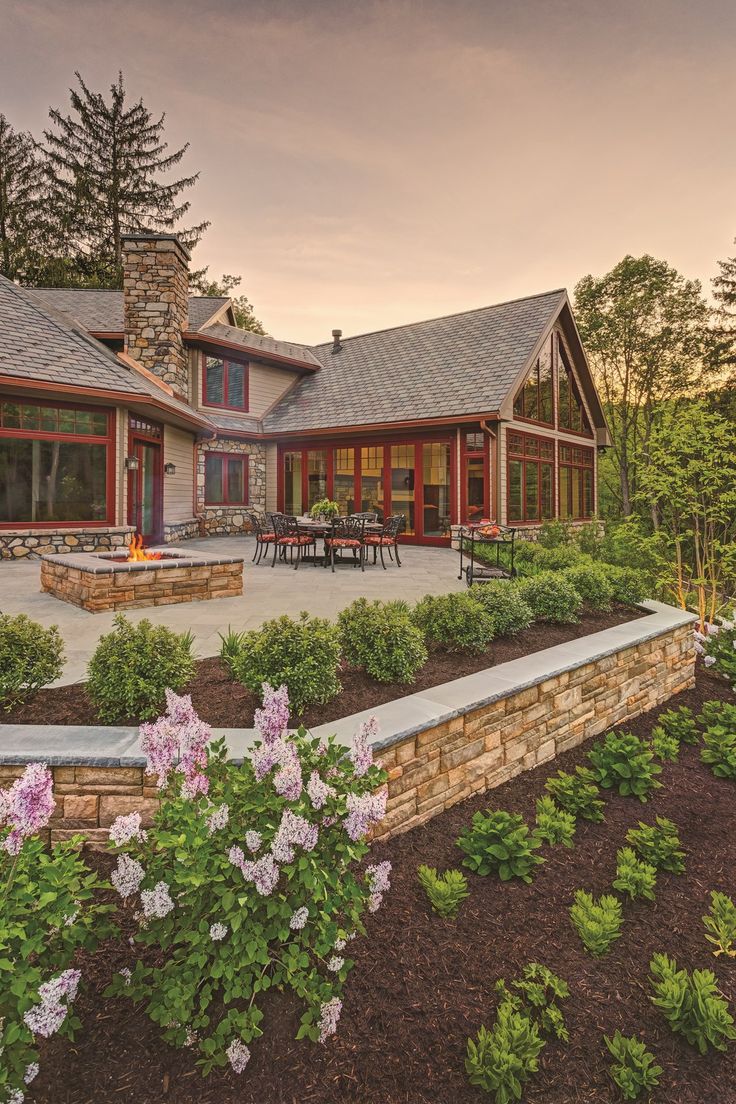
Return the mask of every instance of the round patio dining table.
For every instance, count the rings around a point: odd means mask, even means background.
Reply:
[[[318,537],[328,537],[332,529],[332,521],[325,521],[297,515],[296,520],[300,530]],[[381,533],[383,529],[382,522],[365,522],[364,533]],[[326,566],[328,555],[326,545],[321,556],[316,551],[313,557],[308,555],[304,556],[304,560],[322,560]],[[339,517],[334,519],[336,521],[345,520]]]

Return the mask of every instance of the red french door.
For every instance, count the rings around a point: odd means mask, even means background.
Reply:
[[[140,430],[132,430],[129,434],[129,457],[133,458],[134,466],[128,470],[128,521],[143,538],[146,544],[157,543],[163,540],[163,481],[162,448],[160,437],[160,428],[152,424]],[[152,433],[145,432],[150,428]]]

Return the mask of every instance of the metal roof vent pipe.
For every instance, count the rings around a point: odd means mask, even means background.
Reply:
[[[342,345],[340,340],[342,336],[342,329],[333,329],[332,332],[333,343],[332,352],[334,354],[340,352],[342,349]]]

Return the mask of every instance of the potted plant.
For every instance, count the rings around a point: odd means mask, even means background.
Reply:
[[[337,502],[325,498],[316,502],[310,509],[310,515],[313,519],[329,521],[340,515],[340,507]]]

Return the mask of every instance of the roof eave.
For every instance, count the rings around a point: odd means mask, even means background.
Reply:
[[[315,373],[320,369],[321,365],[297,358],[294,358],[264,350],[256,350],[235,342],[231,342],[199,331],[186,331],[183,335],[185,341],[191,344],[205,348],[220,349],[237,352],[246,359],[266,362],[299,369],[306,372]]]

